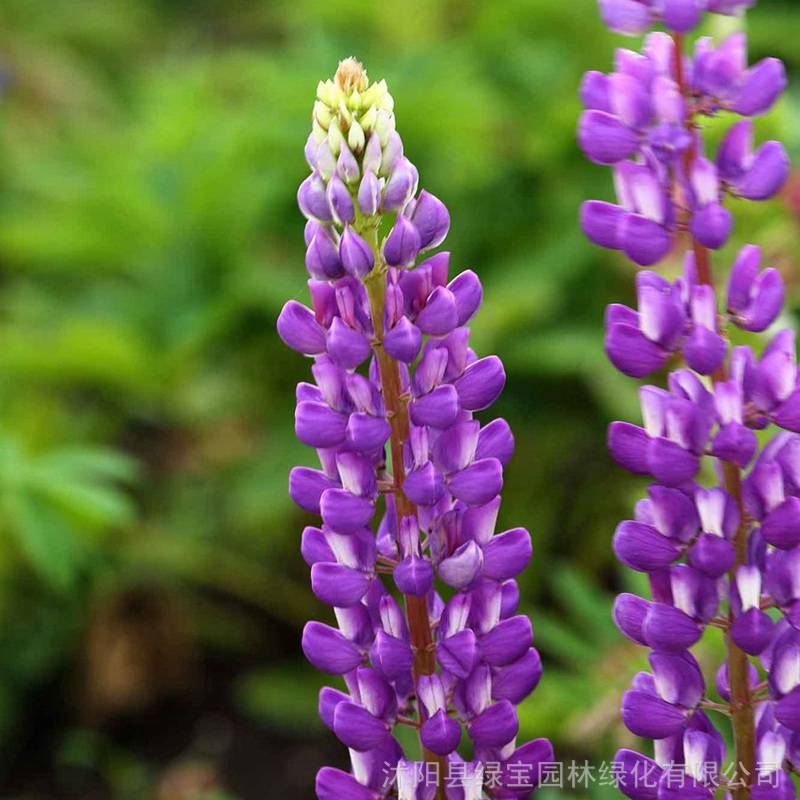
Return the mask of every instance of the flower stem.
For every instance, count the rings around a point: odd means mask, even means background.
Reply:
[[[731,697],[731,716],[734,739],[737,780],[732,792],[734,800],[750,800],[750,784],[755,772],[755,745],[754,714],[749,682],[748,657],[733,641],[729,628],[725,635],[727,652],[728,677]],[[735,585],[735,577],[738,567],[747,563],[747,546],[748,534],[747,517],[743,500],[741,471],[737,464],[721,460],[724,488],[735,500],[739,509],[741,521],[735,536],[736,560],[729,574],[729,584],[731,588]],[[710,251],[692,237],[692,243],[698,280],[702,284],[714,286]],[[676,81],[683,97],[688,101],[689,93],[683,62],[683,42],[681,34],[673,33]],[[684,164],[687,181],[697,155],[697,144],[694,137],[694,124],[690,114],[685,125],[692,141],[684,157]],[[727,380],[727,371],[724,365],[711,376],[715,383]],[[733,611],[729,608],[729,622],[733,624]]]
[[[393,495],[398,531],[402,518],[409,516],[417,517],[417,508],[403,493],[403,484],[405,480],[404,447],[409,437],[408,396],[403,390],[398,363],[383,348],[387,267],[380,252],[377,224],[363,232],[370,242],[375,256],[374,268],[363,280],[368,295],[374,331],[373,348],[379,371],[386,414],[391,429],[390,444],[391,461],[394,489]],[[436,662],[426,597],[403,595],[412,646],[415,658],[413,671],[415,682],[419,676],[435,674]],[[424,760],[433,766],[438,782],[436,800],[445,800],[445,784],[447,759],[429,751],[421,745]]]

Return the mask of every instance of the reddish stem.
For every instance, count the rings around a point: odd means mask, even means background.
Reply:
[[[728,658],[728,675],[731,698],[731,715],[735,748],[735,764],[737,772],[737,785],[731,789],[735,800],[750,800],[750,783],[753,779],[756,767],[754,716],[749,680],[748,657],[733,641],[729,628],[725,635]],[[735,500],[740,511],[741,521],[735,536],[736,560],[729,574],[731,589],[735,584],[735,577],[738,567],[747,563],[748,522],[743,500],[741,471],[737,465],[726,461],[721,461],[724,488]],[[713,288],[714,283],[709,250],[692,237],[692,242],[698,281]],[[683,62],[683,39],[676,32],[673,36],[675,77],[682,95],[688,102],[689,94]],[[697,143],[694,135],[695,125],[692,116],[687,116],[686,128],[691,138],[691,144],[684,156],[684,165],[687,181],[697,155]],[[727,380],[727,370],[724,365],[711,376],[715,383]],[[733,611],[729,609],[729,624],[733,623]]]

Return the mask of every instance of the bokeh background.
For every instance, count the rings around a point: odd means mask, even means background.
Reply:
[[[608,621],[613,591],[637,586],[614,565],[609,541],[617,520],[626,516],[643,485],[610,464],[603,444],[609,420],[637,417],[636,387],[613,372],[602,354],[602,313],[607,301],[632,299],[633,269],[617,256],[592,248],[577,230],[576,209],[584,197],[610,198],[609,173],[584,161],[575,144],[578,80],[585,69],[611,67],[612,47],[626,42],[603,31],[593,0],[406,0],[402,5],[343,0],[1,0],[0,22],[0,798],[309,799],[318,765],[343,762],[346,754],[316,720],[317,675],[303,663],[297,639],[303,621],[328,614],[312,596],[298,548],[304,518],[286,496],[287,471],[312,459],[293,439],[293,389],[308,365],[281,345],[273,323],[284,300],[305,295],[301,218],[295,207],[295,188],[306,172],[302,154],[317,79],[331,76],[340,57],[355,54],[375,78],[386,77],[396,101],[398,124],[424,186],[447,201],[454,221],[448,242],[456,268],[474,268],[484,280],[487,302],[474,324],[476,350],[503,356],[510,379],[496,411],[511,420],[518,451],[508,471],[501,523],[531,528],[536,558],[522,580],[523,608],[531,613],[547,670],[537,693],[521,708],[523,734],[551,736],[562,759],[597,763],[629,739],[617,719],[618,697],[643,658]],[[762,0],[748,18],[752,58],[780,55],[795,79],[787,99],[759,126],[759,136],[782,139],[800,157],[800,10],[795,0]],[[800,178],[772,203],[738,207],[737,243],[759,241],[790,284],[791,308],[797,307]],[[595,785],[560,794],[613,797],[613,790]],[[708,31],[719,36],[737,23],[717,18]],[[734,244],[715,259],[729,265]]]

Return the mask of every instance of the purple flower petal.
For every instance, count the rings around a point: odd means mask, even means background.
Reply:
[[[640,691],[630,690],[623,695],[622,712],[622,719],[627,728],[636,735],[652,739],[663,739],[676,734],[682,730],[686,720],[682,710],[653,695]]]
[[[366,592],[370,583],[370,578],[362,572],[339,564],[333,563],[320,562],[313,565],[311,569],[311,583],[313,592],[322,602],[335,607],[349,607],[359,602]]]
[[[339,631],[320,622],[312,621],[305,625],[302,636],[302,649],[310,663],[322,672],[339,675],[345,674],[360,664],[363,657],[359,648]]]

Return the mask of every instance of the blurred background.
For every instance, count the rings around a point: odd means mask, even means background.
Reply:
[[[474,268],[483,278],[487,299],[473,326],[477,351],[503,356],[509,386],[494,410],[511,421],[518,448],[507,475],[501,526],[526,525],[533,533],[536,557],[522,579],[523,609],[531,613],[547,671],[537,693],[521,708],[523,735],[552,736],[561,759],[598,762],[630,739],[618,722],[618,698],[643,656],[617,634],[608,617],[614,591],[638,586],[614,565],[609,542],[617,520],[626,517],[644,485],[613,466],[605,452],[605,427],[612,418],[638,418],[635,383],[616,375],[602,354],[602,314],[606,302],[632,300],[633,269],[621,259],[587,244],[575,219],[582,198],[611,198],[609,172],[586,163],[574,143],[581,72],[611,67],[612,48],[627,42],[604,31],[593,0],[407,0],[401,5],[340,0],[5,0],[0,7],[0,798],[207,800],[310,797],[317,766],[344,763],[346,754],[316,719],[316,695],[321,681],[298,652],[301,623],[328,613],[311,595],[298,534],[308,521],[286,496],[288,468],[314,458],[293,440],[293,389],[309,365],[281,345],[273,327],[285,299],[305,296],[301,217],[294,204],[316,83],[351,53],[363,60],[374,80],[385,76],[396,101],[398,125],[425,187],[448,202],[454,220],[448,243],[455,269]],[[763,0],[748,17],[752,60],[774,54],[786,60],[794,87],[775,112],[758,125],[760,137],[784,139],[800,165],[800,9],[795,0]],[[774,202],[739,206],[736,239],[715,261],[727,267],[738,243],[759,242],[790,285],[790,307],[797,308],[800,177]],[[556,795],[606,797],[616,792],[595,784]],[[736,23],[718,17],[708,32],[722,35]],[[712,639],[704,652],[712,663],[720,644]]]

